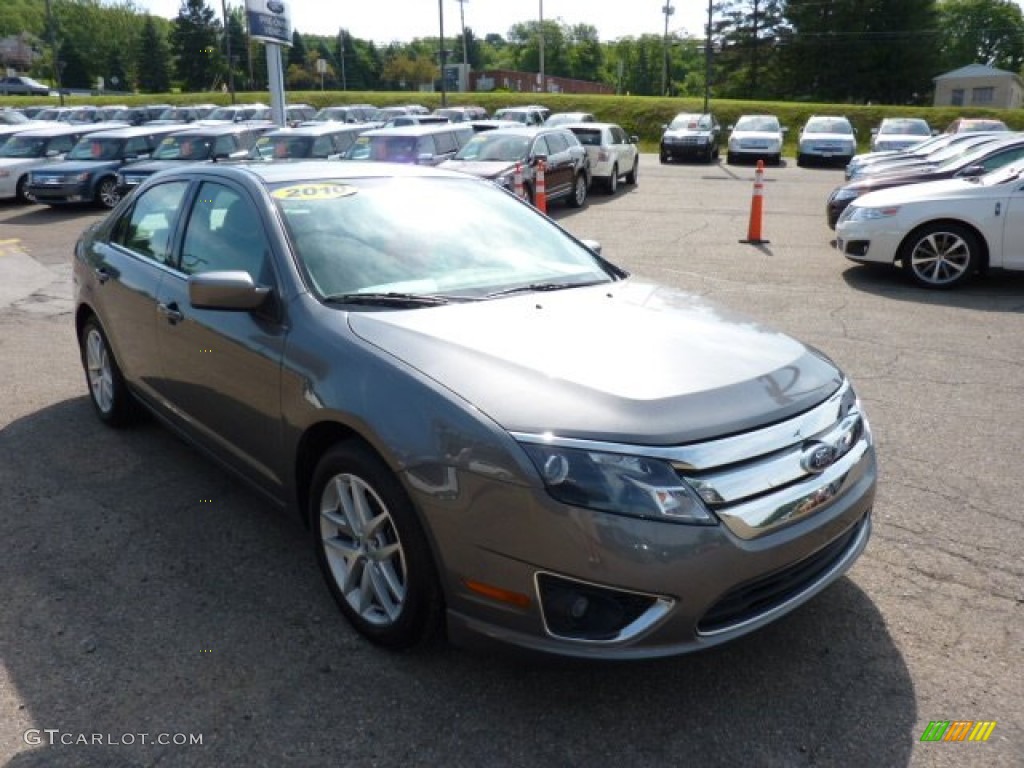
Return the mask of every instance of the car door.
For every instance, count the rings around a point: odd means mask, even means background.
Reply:
[[[1001,264],[996,260],[996,254],[992,254],[993,258],[993,266],[1001,266],[1007,269],[1024,270],[1024,177],[1008,185],[1012,191],[1005,202],[1005,212],[1003,220],[1002,255]]]
[[[611,126],[608,130],[614,153],[617,159],[619,167],[621,173],[628,173],[632,169],[636,154],[636,147],[629,139],[624,130],[618,126]]]
[[[156,346],[157,300],[160,283],[170,271],[173,237],[178,225],[179,213],[189,185],[187,181],[171,181],[151,187],[138,196],[111,226],[107,239],[97,239],[89,257],[96,279],[93,302],[101,323],[108,333],[113,350],[125,377],[146,396],[157,399],[154,384],[160,373],[160,364]]]
[[[548,194],[553,197],[561,197],[570,193],[572,189],[576,171],[568,140],[558,132],[553,132],[545,135],[549,151],[548,169],[550,169],[548,181]]]
[[[272,493],[281,486],[282,468],[279,464],[280,422],[280,368],[286,336],[279,305],[272,297],[266,308],[255,312],[195,308],[189,301],[189,277],[205,272],[242,270],[250,273],[256,283],[270,287],[277,285],[266,224],[253,200],[243,189],[222,181],[204,180],[189,203],[176,267],[160,285],[158,300],[157,344],[163,367],[159,383],[161,395],[173,405],[176,417],[195,438],[231,460],[238,469]]]

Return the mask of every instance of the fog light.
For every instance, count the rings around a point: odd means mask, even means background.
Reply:
[[[549,634],[563,638],[590,641],[608,641],[623,640],[643,630],[667,612],[673,602],[658,597],[601,587],[541,572],[536,578],[544,622]]]

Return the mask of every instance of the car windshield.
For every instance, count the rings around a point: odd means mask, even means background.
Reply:
[[[44,138],[28,137],[16,135],[6,142],[0,149],[0,157],[11,158],[31,158],[42,157],[45,152],[48,140]]]
[[[502,292],[551,289],[614,281],[618,275],[546,217],[520,204],[495,185],[470,178],[380,178],[349,180],[293,181],[272,186],[271,197],[279,208],[298,258],[321,298],[354,294],[389,294],[478,299]]]
[[[929,162],[937,163],[940,168],[950,167],[957,164],[968,157],[984,154],[988,150],[987,146],[996,140],[990,137],[986,137],[977,141],[956,143],[932,154],[928,157]]]
[[[735,130],[740,131],[763,132],[780,132],[780,125],[778,119],[770,116],[744,116],[735,124]]]
[[[349,110],[342,108],[321,108],[314,116],[311,120],[320,122],[329,121],[336,121],[345,122],[349,116]]]
[[[844,119],[819,118],[810,120],[806,125],[805,132],[812,133],[823,133],[847,135],[852,134],[852,127],[849,122]]]
[[[411,163],[417,161],[417,136],[359,136],[344,156],[350,160],[367,160],[406,163]]]
[[[252,157],[262,159],[296,159],[309,158],[312,153],[313,138],[306,136],[263,136],[258,139],[253,149]]]
[[[511,136],[485,132],[475,135],[456,154],[454,159],[470,161],[497,161],[512,162],[525,160],[531,140],[525,136]]]
[[[995,186],[1003,184],[1012,183],[1018,180],[1024,172],[1024,164],[1018,161],[1007,165],[992,171],[976,179],[977,182],[985,186]]]
[[[211,139],[198,136],[182,135],[172,135],[164,138],[152,154],[152,159],[159,160],[206,160],[210,157],[213,143]]]
[[[710,130],[710,120],[706,115],[690,114],[680,114],[675,117],[669,125],[669,129],[674,130]]]
[[[132,122],[138,114],[136,110],[132,109],[124,109],[116,111],[111,120],[125,122]]]
[[[63,110],[54,108],[52,109],[45,109],[36,113],[34,119],[41,121],[57,121],[61,114],[67,110]]]
[[[901,135],[930,136],[931,130],[927,122],[923,120],[911,119],[903,120],[887,120],[883,122],[878,131],[879,135]]]
[[[22,114],[11,110],[3,110],[2,114],[0,114],[0,123],[14,125],[29,122],[29,119]]]
[[[120,139],[104,139],[84,138],[75,145],[66,157],[70,160],[91,160],[102,161],[119,159],[125,142]]]

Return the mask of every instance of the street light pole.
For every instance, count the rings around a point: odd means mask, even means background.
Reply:
[[[665,21],[663,43],[663,55],[664,57],[662,79],[662,95],[669,95],[668,91],[669,75],[669,53],[668,34],[669,18],[675,11],[671,4],[671,0],[667,0],[666,4],[661,8],[665,16]]]
[[[469,0],[457,0],[460,5],[460,18],[462,33],[463,59],[463,63],[465,67],[468,67],[468,46],[464,16],[464,5]]]
[[[52,62],[55,83],[60,106],[64,106],[64,98],[61,79],[61,69],[59,61],[59,53],[57,44],[55,24],[52,13],[51,0],[46,0],[45,6],[47,22],[49,29],[49,40],[51,48]]]
[[[234,77],[230,33],[226,0],[222,0],[222,11],[224,22],[225,53],[228,70],[228,81],[232,104],[236,103],[235,92]]]

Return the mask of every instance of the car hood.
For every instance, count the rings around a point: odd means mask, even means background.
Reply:
[[[939,180],[950,178],[957,170],[940,170],[933,166],[913,166],[903,169],[894,169],[890,172],[869,175],[845,185],[849,188],[855,189],[862,194],[873,189],[906,184],[914,184]]]
[[[63,161],[53,167],[47,169],[47,173],[55,173],[74,174],[84,172],[94,172],[120,166],[123,161],[119,160],[89,161],[84,160],[79,161]]]
[[[0,169],[13,170],[28,169],[57,162],[55,158],[0,158]]]
[[[660,286],[629,280],[620,283],[405,311],[348,313],[349,326],[356,335],[431,377],[508,430],[635,444],[672,445],[737,433],[779,421],[817,405],[837,389],[843,376],[827,359],[794,340],[745,318],[732,316],[694,296]]]
[[[166,169],[180,167],[184,164],[189,163],[200,163],[205,161],[195,160],[148,160],[130,164],[122,170],[122,175],[135,175],[151,174]]]
[[[854,137],[848,134],[820,133],[805,132],[800,136],[800,141],[817,141],[840,142],[854,142]]]
[[[690,136],[710,136],[712,132],[710,129],[705,130],[687,129],[668,129],[664,131],[663,137],[680,138]]]
[[[737,140],[770,140],[781,141],[782,137],[780,133],[775,131],[759,131],[733,130],[730,135],[730,139]]]
[[[954,201],[967,197],[974,198],[985,195],[985,190],[991,191],[994,197],[1005,197],[1006,186],[983,186],[973,181],[957,178],[914,184],[909,187],[902,185],[875,191],[858,198],[856,205],[863,207],[876,207],[899,206],[915,203],[931,204],[945,200]],[[952,206],[949,211],[952,215],[955,211]]]
[[[485,178],[496,178],[514,170],[516,163],[505,161],[471,161],[454,159],[445,161],[439,164],[440,168],[468,173]],[[522,163],[524,169],[526,164]]]

